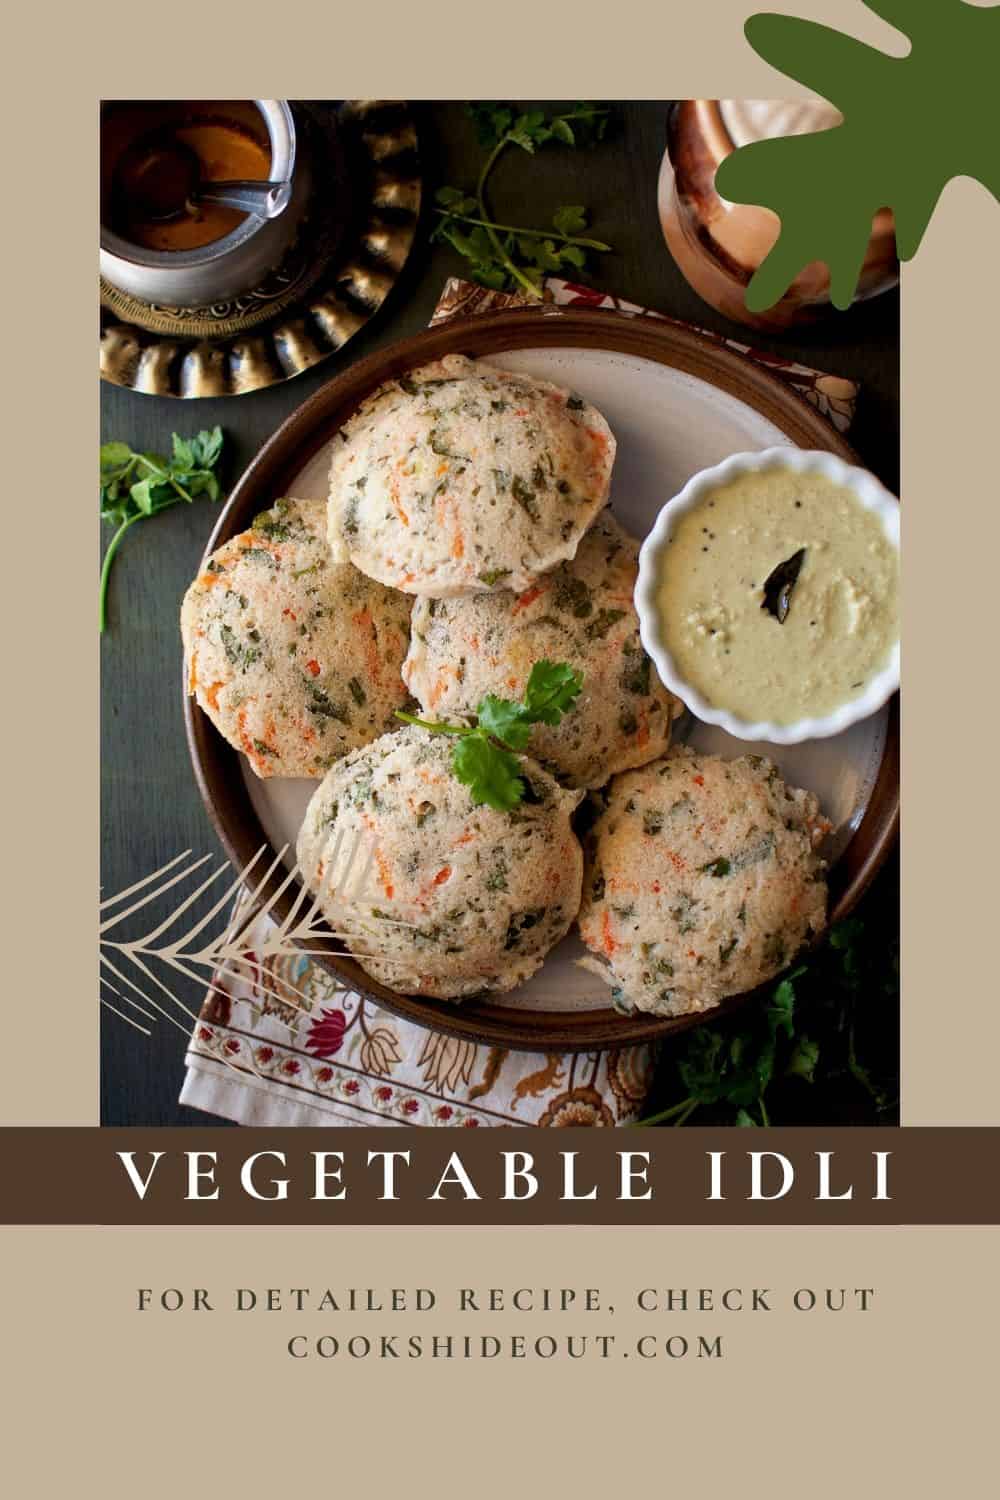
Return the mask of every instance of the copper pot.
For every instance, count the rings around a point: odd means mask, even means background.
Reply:
[[[673,102],[668,115],[667,142],[659,179],[658,204],[662,228],[669,249],[686,279],[704,300],[727,317],[760,329],[778,330],[819,318],[830,310],[828,267],[819,260],[805,266],[776,305],[760,313],[749,312],[744,302],[747,284],[779,236],[780,219],[766,207],[727,202],[715,191],[714,180],[719,165],[736,147],[718,100],[697,99]],[[898,283],[899,274],[893,214],[886,208],[876,214],[854,301],[866,299]]]

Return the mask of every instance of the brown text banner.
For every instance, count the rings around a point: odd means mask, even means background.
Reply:
[[[113,1129],[12,1127],[0,1131],[3,1177],[3,1224],[333,1225],[340,1224],[718,1224],[722,1225],[993,1224],[1000,1222],[1000,1128],[812,1129],[512,1130],[437,1132],[409,1129]]]

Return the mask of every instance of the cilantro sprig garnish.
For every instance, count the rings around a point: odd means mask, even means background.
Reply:
[[[398,710],[396,718],[438,734],[452,735],[457,739],[452,755],[452,768],[457,780],[469,787],[473,803],[488,805],[499,811],[511,811],[523,798],[526,789],[517,752],[526,750],[534,724],[556,725],[573,706],[583,686],[583,674],[567,664],[541,660],[534,664],[521,700],[509,700],[489,694],[480,701],[475,724],[459,724],[447,721],[428,721]]]
[[[855,917],[837,924],[826,942],[761,997],[749,1002],[735,1016],[700,1026],[677,1038],[664,1062],[667,1097],[676,1101],[637,1124],[681,1126],[697,1113],[698,1123],[760,1126],[828,1120],[830,1109],[842,1108],[853,1092],[852,1112],[866,1114],[879,1124],[892,1114],[897,1104],[892,1022],[898,1005],[898,957],[888,952],[881,924],[869,925]]]
[[[99,599],[99,627],[102,634],[106,628],[108,583],[114,558],[127,530],[135,523],[183,501],[189,503],[203,494],[213,501],[220,499],[221,491],[215,471],[222,451],[223,439],[221,428],[203,430],[187,441],[172,434],[172,456],[168,458],[156,453],[134,452],[125,442],[109,442],[100,448],[100,511],[102,519],[117,527],[104,555],[100,578]]]
[[[605,253],[613,247],[583,234],[589,224],[586,210],[581,204],[557,207],[549,227],[520,226],[496,221],[491,214],[485,194],[486,182],[503,152],[512,146],[531,154],[550,141],[577,148],[603,139],[611,110],[582,102],[569,110],[548,116],[540,110],[515,114],[511,106],[479,102],[469,107],[482,144],[489,149],[472,193],[451,186],[441,187],[436,196],[438,220],[433,237],[450,243],[470,264],[470,274],[477,283],[499,290],[521,287],[535,300],[540,300],[545,273],[577,273],[585,269],[588,252]]]

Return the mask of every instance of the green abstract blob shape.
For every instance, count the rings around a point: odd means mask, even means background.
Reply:
[[[915,255],[940,194],[950,179],[961,174],[978,180],[1000,201],[1000,127],[998,123],[998,65],[1000,61],[1000,6],[982,9],[957,0],[866,0],[868,7],[910,37],[912,47],[906,57],[895,58],[820,24],[782,15],[758,14],[746,21],[745,33],[752,47],[766,61],[835,105],[845,117],[841,126],[815,134],[761,141],[738,149],[719,166],[716,189],[731,201],[770,207],[781,219],[780,237],[749,283],[745,303],[755,313],[775,305],[807,263],[822,260],[830,269],[832,304],[844,310],[852,301],[876,213],[887,206],[895,212],[898,254],[903,261]]]

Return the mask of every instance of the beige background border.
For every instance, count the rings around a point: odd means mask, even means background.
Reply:
[[[618,1496],[765,1497],[769,1500],[892,1500],[984,1496],[995,1473],[995,1385],[985,1332],[1000,1316],[995,1270],[997,1235],[989,1231],[627,1230],[462,1230],[366,1231],[309,1231],[7,1231],[0,1311],[32,1394],[16,1430],[26,1452],[24,1500],[91,1490],[106,1500],[199,1500],[211,1494],[237,1500],[316,1494],[383,1500],[617,1500]],[[284,1351],[290,1336],[420,1334],[562,1335],[611,1331],[622,1349],[644,1334],[723,1337],[723,1360],[561,1360],[292,1360]],[[390,1316],[237,1312],[219,1306],[236,1289],[434,1287],[442,1306],[459,1287],[600,1287],[615,1316],[497,1314],[468,1321],[444,1312]],[[639,1288],[725,1288],[773,1288],[771,1313],[642,1315],[629,1307]],[[788,1307],[791,1292],[803,1288],[875,1288],[870,1313],[800,1313]],[[205,1287],[215,1312],[135,1313],[136,1288]],[[87,1280],[66,1277],[67,1264],[87,1265]],[[22,1294],[25,1282],[45,1294],[36,1304]]]
[[[531,24],[514,25],[518,4],[506,5],[485,48],[472,45],[478,13],[436,26],[434,3],[403,8],[389,28],[387,8],[357,16],[316,8],[318,31],[330,44],[302,46],[304,21],[276,37],[274,7],[241,5],[237,28],[218,9],[183,1],[165,12],[108,4],[97,27],[74,11],[57,23],[58,55],[46,52],[48,115],[39,121],[35,95],[23,101],[32,150],[13,162],[14,192],[33,204],[30,245],[21,229],[5,237],[8,410],[15,410],[6,447],[9,633],[7,703],[17,708],[2,749],[9,762],[7,876],[13,882],[12,935],[5,953],[13,1025],[0,1117],[4,1123],[94,1123],[97,1118],[97,1026],[93,891],[97,858],[97,633],[92,631],[94,535],[90,467],[96,432],[96,373],[94,368],[97,100],[102,93],[177,94],[180,74],[195,94],[281,88],[318,96],[372,90],[454,98],[457,79],[476,96],[548,94],[654,97],[697,92],[799,93],[754,56],[741,35],[748,0],[718,0],[625,24],[623,7],[587,22],[587,6],[551,18],[523,5]],[[970,1124],[1000,1122],[1000,1013],[981,978],[992,969],[995,836],[990,831],[995,706],[981,689],[995,677],[997,510],[992,504],[998,215],[984,188],[961,179],[948,188],[920,255],[903,273],[903,489],[906,508],[904,783],[904,1122]],[[899,37],[855,0],[789,6],[900,50]],[[27,175],[42,164],[58,167],[64,203],[41,202]],[[309,7],[284,7],[282,17],[305,16]]]
[[[322,1484],[376,1494],[599,1496],[629,1488],[798,1495],[978,1493],[992,1435],[987,1331],[996,1325],[996,1234],[970,1231],[645,1231],[399,1232],[246,1232],[10,1230],[3,1241],[4,1354],[28,1400],[11,1422],[21,1438],[25,1496],[94,1486],[106,1497],[219,1492],[244,1498]],[[6,1064],[1,1118],[7,1123],[92,1123],[97,1119],[93,893],[97,854],[94,583],[96,101],[100,94],[389,93],[430,96],[760,94],[794,92],[751,54],[740,36],[748,0],[596,11],[509,4],[492,11],[426,4],[403,9],[181,4],[21,11],[16,47],[11,197],[32,205],[4,234],[7,407],[7,821]],[[1000,1010],[989,990],[994,961],[993,700],[981,690],[995,678],[995,273],[1000,215],[980,188],[953,183],[918,260],[904,275],[904,490],[906,505],[906,700],[904,757],[904,1110],[909,1123],[997,1123]],[[832,1322],[820,1339],[773,1321],[726,1365],[616,1370],[508,1364],[404,1368],[295,1367],[277,1357],[266,1324],[142,1324],[128,1311],[133,1285],[239,1282],[290,1286],[380,1279],[394,1283],[516,1280],[707,1285],[717,1282],[882,1287],[884,1313],[861,1330]],[[887,30],[856,1],[781,5],[879,40]],[[59,170],[62,203],[38,203],[27,177],[42,165]]]

